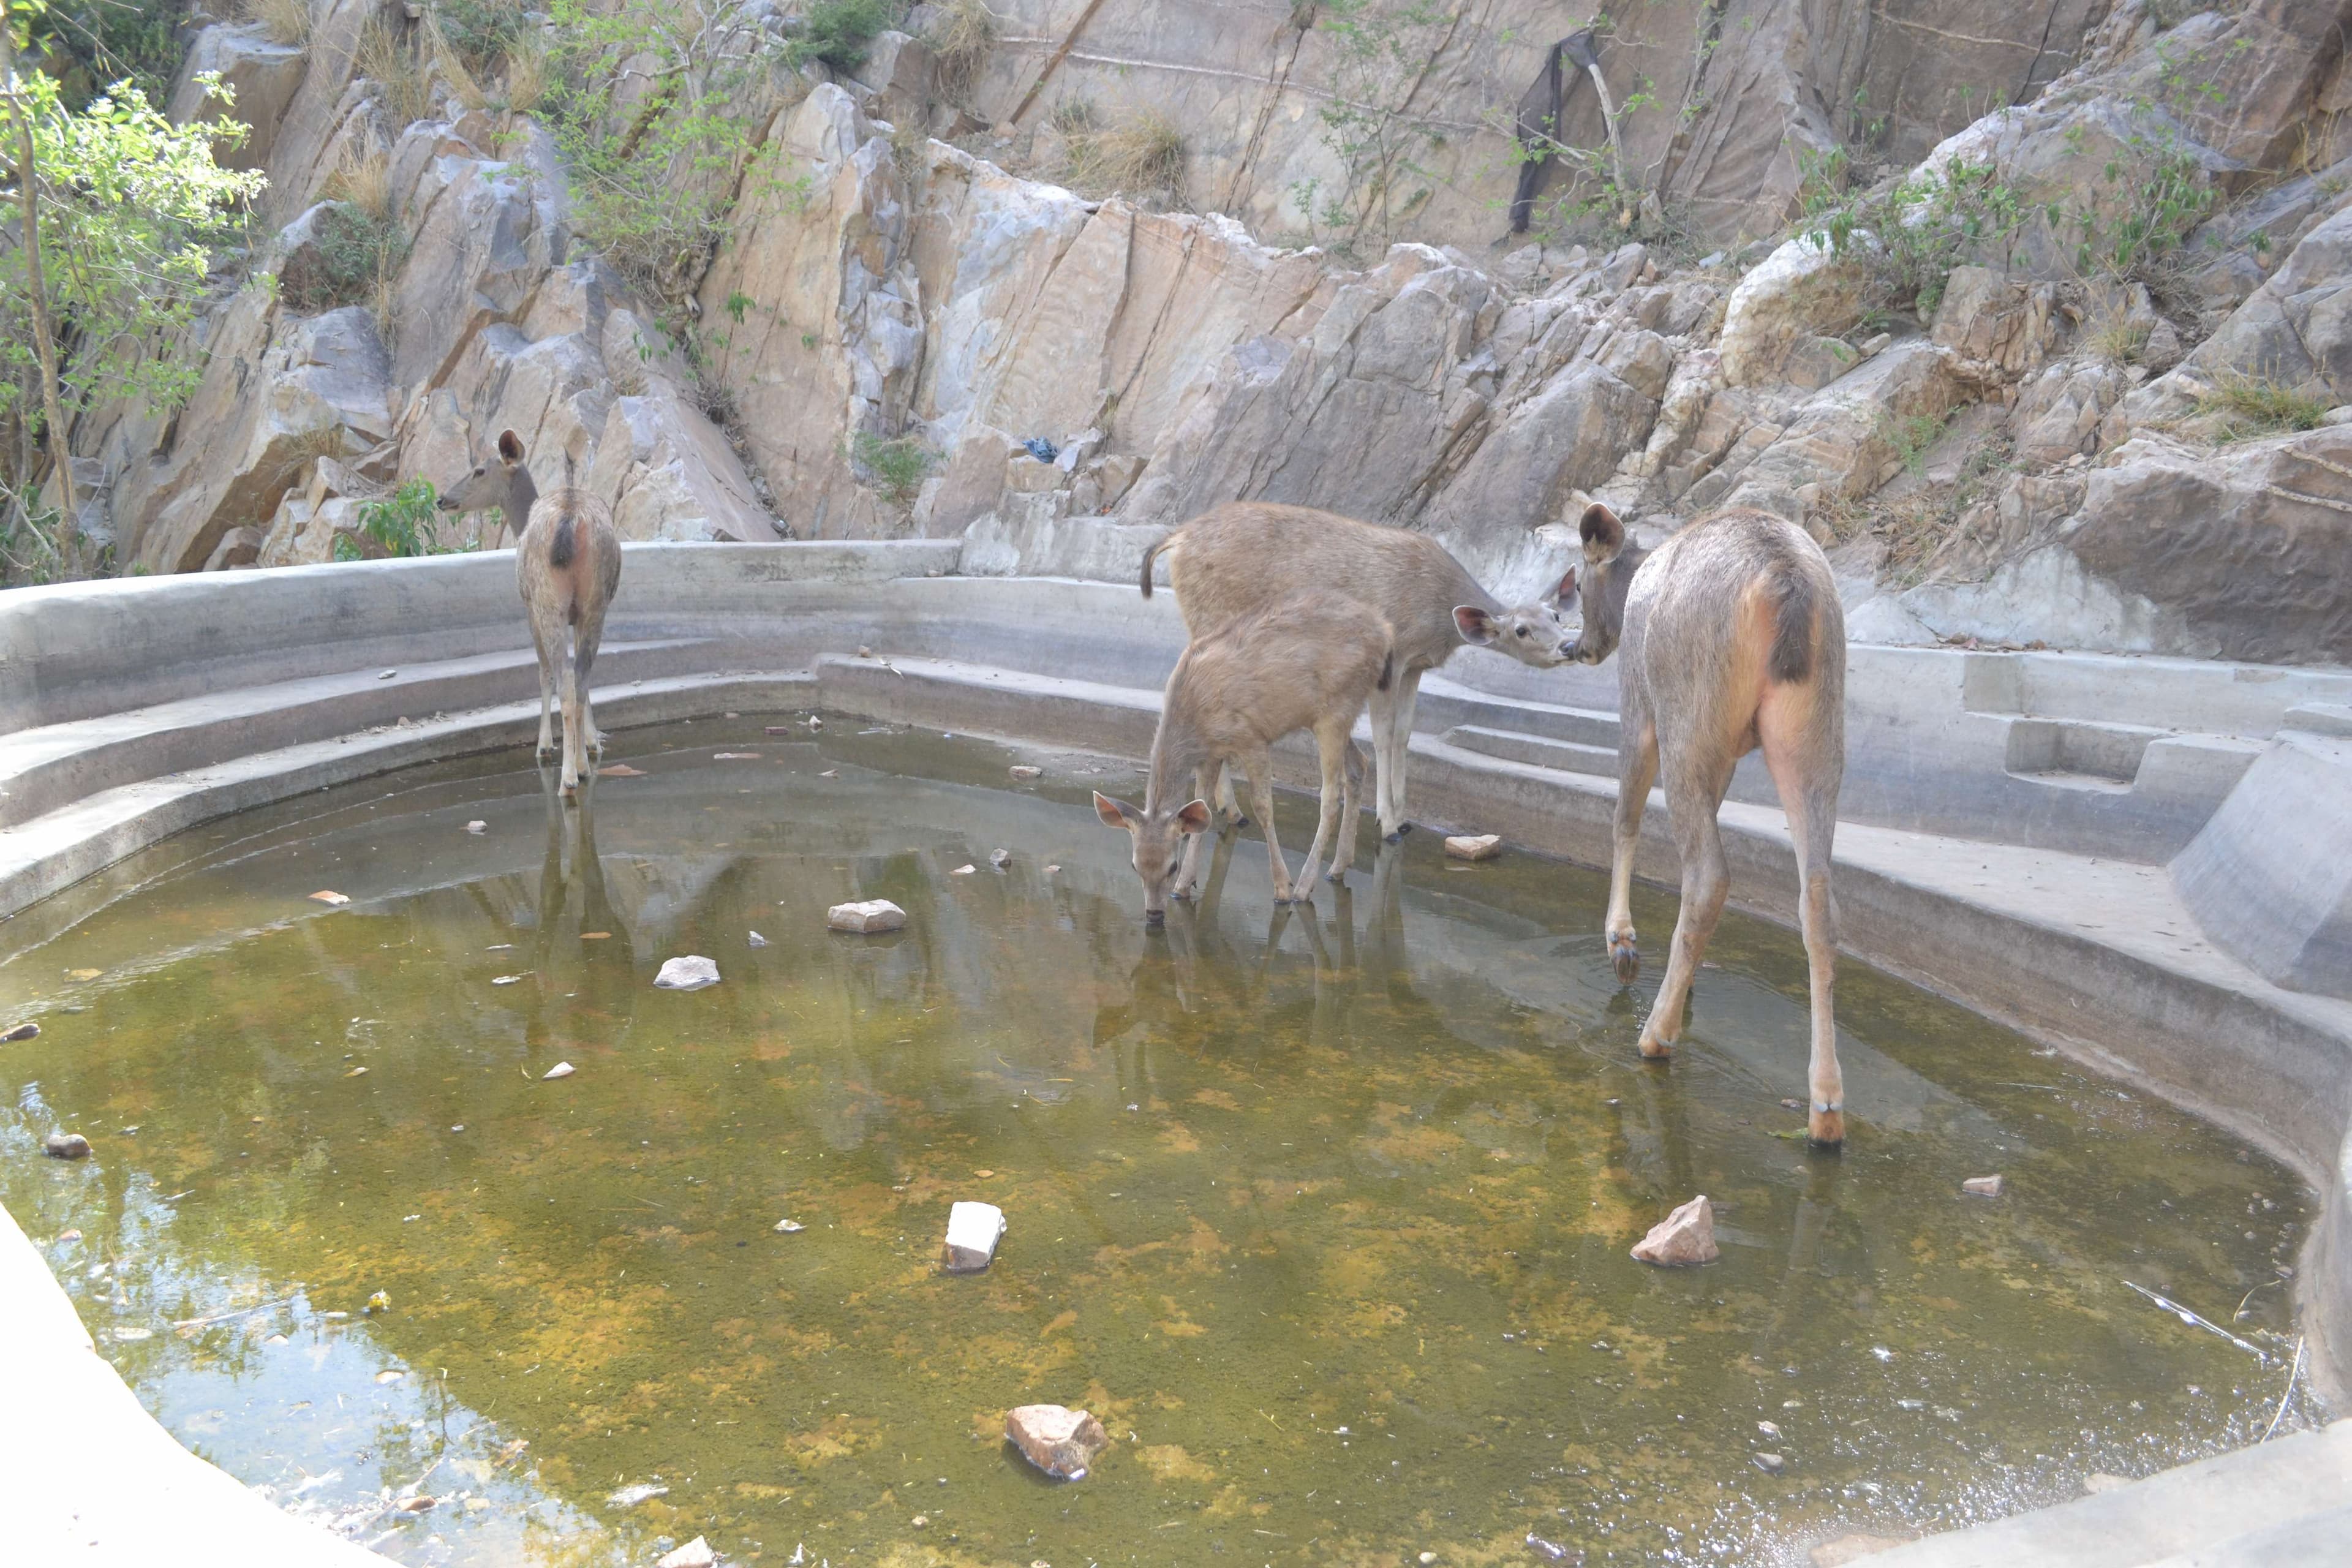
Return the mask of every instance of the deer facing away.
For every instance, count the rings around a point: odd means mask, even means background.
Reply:
[[[572,462],[566,456],[566,484],[541,498],[529,471],[524,446],[514,431],[506,429],[499,436],[494,453],[439,499],[440,510],[457,513],[500,506],[506,528],[524,520],[517,539],[517,574],[540,666],[541,714],[535,750],[542,758],[554,749],[551,710],[560,690],[564,722],[561,785],[566,799],[575,796],[591,752],[602,755],[603,740],[593,723],[588,679],[600,644],[604,616],[619,580],[623,563],[618,538],[604,503],[570,484]]]
[[[1319,859],[1335,835],[1328,874],[1337,880],[1351,863],[1357,829],[1351,730],[1368,699],[1392,687],[1391,627],[1369,607],[1328,588],[1297,593],[1191,643],[1167,683],[1142,807],[1096,793],[1095,805],[1105,825],[1130,833],[1134,868],[1144,885],[1147,923],[1163,923],[1167,897],[1189,894],[1210,813],[1206,803],[1229,764],[1239,764],[1251,779],[1265,835],[1276,903],[1309,900]],[[1318,831],[1296,881],[1287,874],[1272,816],[1271,746],[1298,730],[1313,730],[1320,755],[1321,803]]]
[[[1576,659],[1592,666],[1621,651],[1620,770],[1606,931],[1619,980],[1635,979],[1640,960],[1629,902],[1633,864],[1647,795],[1661,772],[1682,868],[1681,900],[1664,984],[1638,1039],[1644,1057],[1667,1057],[1681,1031],[1688,993],[1725,902],[1729,883],[1717,816],[1739,757],[1760,747],[1780,795],[1795,850],[1810,992],[1809,1137],[1819,1145],[1843,1142],[1843,1082],[1836,1056],[1832,999],[1835,947],[1831,856],[1843,763],[1843,688],[1846,651],[1842,609],[1832,572],[1819,546],[1801,529],[1769,513],[1737,508],[1694,521],[1653,552],[1635,547],[1607,506],[1591,505],[1580,522],[1585,559]]]
[[[1146,598],[1152,595],[1154,560],[1164,559],[1189,632],[1196,639],[1302,590],[1331,588],[1363,604],[1395,631],[1393,679],[1370,698],[1376,805],[1381,833],[1392,843],[1405,831],[1405,768],[1420,679],[1463,646],[1490,647],[1538,668],[1568,662],[1574,637],[1559,618],[1561,597],[1574,587],[1573,571],[1545,598],[1505,610],[1438,542],[1403,528],[1370,524],[1310,508],[1264,502],[1224,503],[1180,526],[1144,552],[1139,585]]]

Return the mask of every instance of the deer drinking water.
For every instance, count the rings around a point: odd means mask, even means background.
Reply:
[[[1582,624],[1574,657],[1595,666],[1622,647],[1620,771],[1606,932],[1619,980],[1631,983],[1640,969],[1629,891],[1641,821],[1653,782],[1662,773],[1682,868],[1681,900],[1664,980],[1638,1042],[1644,1057],[1667,1057],[1681,1030],[1689,989],[1724,904],[1729,885],[1717,816],[1739,757],[1760,747],[1781,801],[1795,851],[1810,993],[1809,1138],[1820,1145],[1843,1142],[1843,1084],[1835,1050],[1832,997],[1835,937],[1830,868],[1843,760],[1843,685],[1846,648],[1841,605],[1827,559],[1805,531],[1769,513],[1737,508],[1694,521],[1653,552],[1629,543],[1619,519],[1597,503],[1580,521],[1586,566],[1580,593]]]
[[[565,485],[541,498],[527,466],[525,447],[514,431],[506,429],[498,437],[494,457],[478,465],[438,501],[442,510],[462,513],[499,506],[505,528],[517,528],[517,574],[538,658],[542,709],[535,751],[542,758],[554,748],[550,711],[560,685],[563,719],[562,791],[572,798],[586,771],[589,752],[603,753],[603,740],[593,726],[588,679],[599,647],[604,617],[620,576],[622,559],[617,535],[604,504],[571,484],[572,460],[567,454]]]
[[[1381,833],[1392,843],[1405,831],[1405,768],[1420,679],[1464,646],[1491,647],[1539,669],[1567,662],[1574,638],[1559,619],[1560,598],[1575,585],[1573,570],[1545,598],[1505,610],[1437,541],[1402,528],[1370,524],[1310,508],[1263,502],[1231,502],[1181,525],[1143,553],[1140,585],[1145,597],[1152,595],[1154,559],[1165,559],[1188,631],[1197,639],[1302,590],[1329,587],[1360,602],[1395,630],[1393,679],[1370,699],[1376,805]],[[1220,803],[1231,805],[1230,783]]]
[[[1188,893],[1210,815],[1204,797],[1213,794],[1228,764],[1237,763],[1250,775],[1265,833],[1276,904],[1310,899],[1318,860],[1336,834],[1328,874],[1336,880],[1351,863],[1357,829],[1351,730],[1367,700],[1392,686],[1391,629],[1368,607],[1332,590],[1299,592],[1192,642],[1166,685],[1142,808],[1096,793],[1095,806],[1105,824],[1131,834],[1133,865],[1144,886],[1147,922],[1160,925],[1168,896]],[[1320,755],[1321,803],[1318,831],[1296,882],[1287,874],[1272,816],[1271,746],[1298,730],[1313,730]]]

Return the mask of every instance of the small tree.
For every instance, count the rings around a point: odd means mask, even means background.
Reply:
[[[65,507],[53,542],[58,571],[79,571],[77,506],[68,441],[72,416],[110,398],[134,397],[167,408],[185,400],[201,374],[201,357],[176,352],[205,288],[212,246],[229,237],[265,182],[259,174],[223,170],[214,161],[214,147],[241,141],[247,127],[226,117],[176,127],[127,80],[75,110],[67,107],[58,80],[23,63],[43,0],[0,0],[0,168],[10,179],[15,233],[0,245],[0,426],[16,426],[15,451],[0,453],[0,478],[9,507],[30,518],[36,437],[45,440]],[[230,102],[226,85],[209,76],[203,83],[214,100]]]

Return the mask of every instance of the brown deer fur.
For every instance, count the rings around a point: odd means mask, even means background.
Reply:
[[[494,457],[478,465],[439,500],[440,509],[459,513],[499,505],[506,528],[525,520],[517,542],[518,584],[528,615],[540,668],[542,707],[536,750],[542,757],[553,749],[551,710],[560,686],[564,724],[561,784],[566,798],[572,797],[587,771],[589,752],[602,753],[603,742],[593,722],[588,679],[601,640],[604,619],[622,572],[619,540],[605,504],[570,484],[572,460],[566,457],[566,485],[541,498],[529,472],[522,440],[510,429],[499,436]]]
[[[1559,617],[1561,596],[1575,586],[1572,570],[1548,598],[1505,610],[1436,540],[1402,528],[1370,524],[1317,509],[1246,500],[1221,505],[1178,527],[1144,553],[1140,587],[1150,597],[1155,560],[1164,560],[1189,632],[1195,639],[1302,590],[1328,588],[1349,595],[1395,629],[1394,679],[1370,700],[1376,802],[1381,832],[1392,842],[1404,830],[1406,753],[1421,677],[1464,646],[1489,647],[1540,668],[1566,662],[1573,637]]]
[[[1782,804],[1797,858],[1801,928],[1809,963],[1811,1040],[1809,1135],[1830,1146],[1843,1141],[1843,1082],[1836,1057],[1832,997],[1835,944],[1831,857],[1843,762],[1843,685],[1846,648],[1840,601],[1826,557],[1804,531],[1768,512],[1733,509],[1694,521],[1653,552],[1630,544],[1616,516],[1596,503],[1580,522],[1587,563],[1580,593],[1582,624],[1574,657],[1596,665],[1622,647],[1620,776],[1606,931],[1619,979],[1631,983],[1640,963],[1629,902],[1633,863],[1649,789],[1661,773],[1682,866],[1681,902],[1663,986],[1639,1037],[1643,1056],[1666,1057],[1680,1033],[1687,994],[1727,895],[1727,874],[1717,816],[1739,757],[1760,747]]]
[[[1368,698],[1393,684],[1391,628],[1365,605],[1329,589],[1299,592],[1192,642],[1167,683],[1142,808],[1097,794],[1094,800],[1104,823],[1131,834],[1134,867],[1144,885],[1147,921],[1160,924],[1169,894],[1188,894],[1196,873],[1200,836],[1209,824],[1208,797],[1229,764],[1238,764],[1253,782],[1277,903],[1309,900],[1319,859],[1337,831],[1328,874],[1337,880],[1352,861],[1356,827],[1352,728]],[[1299,729],[1314,731],[1320,756],[1321,804],[1318,831],[1296,882],[1287,874],[1272,816],[1271,746]]]

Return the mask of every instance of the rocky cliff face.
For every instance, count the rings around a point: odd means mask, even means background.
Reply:
[[[1509,179],[1496,110],[1515,102],[1549,44],[1538,6],[1454,12],[1410,105],[1445,135],[1402,241],[1353,253],[1289,247],[1305,183],[1344,176],[1316,107],[1360,77],[1310,7],[1013,4],[960,101],[947,103],[919,40],[886,34],[856,77],[784,81],[746,107],[751,156],[715,177],[734,182],[724,235],[659,312],[574,238],[554,142],[526,116],[469,110],[452,83],[410,124],[352,63],[374,0],[331,0],[306,51],[279,48],[249,26],[206,27],[194,59],[229,77],[289,231],[268,259],[284,277],[337,174],[380,160],[407,258],[375,304],[301,314],[281,291],[234,290],[208,320],[204,385],[173,421],[121,409],[76,433],[122,557],[158,571],[322,559],[362,500],[410,476],[451,480],[500,427],[521,432],[545,478],[570,453],[634,538],[966,536],[965,570],[1125,576],[1164,526],[1236,496],[1300,501],[1436,532],[1500,591],[1531,588],[1569,561],[1564,519],[1598,495],[1659,533],[1713,506],[1758,504],[1807,523],[1846,574],[1854,634],[1890,641],[1962,637],[2295,661],[2352,661],[2352,440],[2334,420],[2352,391],[2352,162],[2332,163],[2328,133],[2352,98],[2339,40],[2352,5],[2278,1],[2183,17],[2143,3],[1658,5],[1623,21],[1601,52],[1620,100],[1652,92],[1676,112],[1623,116],[1625,153],[1672,217],[1643,239],[1586,245],[1537,236],[1497,247]],[[1181,128],[1188,213],[1156,196],[1089,198],[1003,167],[1052,160],[1053,104],[1090,94]],[[1921,163],[1899,197],[1851,193],[1784,239],[1811,149]],[[708,345],[692,364],[673,349],[682,311]],[[1955,235],[1919,286],[1927,235]],[[1571,108],[1567,140],[1606,139]],[[2149,211],[2178,231],[2133,240]]]

